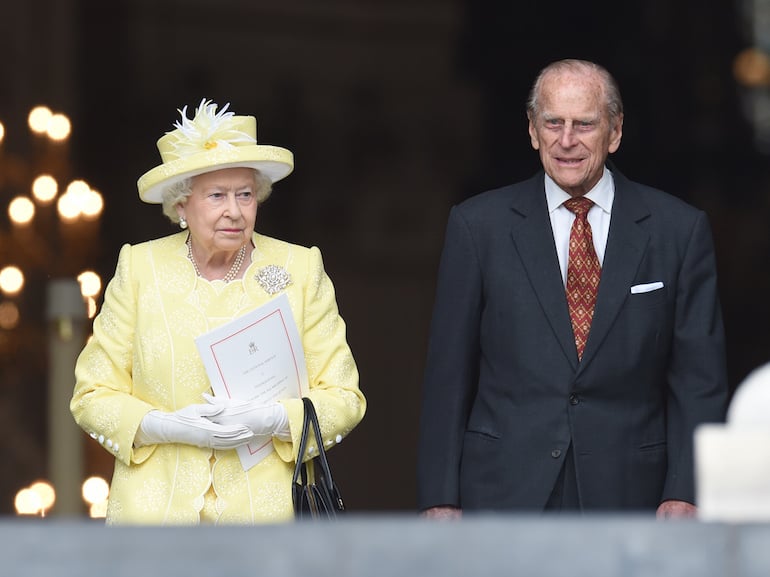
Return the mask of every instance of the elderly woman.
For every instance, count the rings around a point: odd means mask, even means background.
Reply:
[[[284,398],[267,403],[233,402],[212,396],[212,388],[194,339],[286,293],[300,337],[307,368],[307,396],[313,399],[327,446],[340,441],[362,420],[367,405],[358,385],[357,368],[346,340],[345,325],[338,312],[333,285],[325,272],[320,251],[267,237],[254,231],[258,208],[270,195],[272,184],[293,171],[293,153],[283,148],[256,144],[256,118],[236,115],[204,99],[190,120],[185,106],[175,128],[157,141],[163,163],[138,179],[139,198],[148,203],[162,203],[164,212],[182,231],[140,244],[122,246],[114,276],[106,289],[102,309],[94,321],[93,335],[75,364],[76,383],[70,407],[76,422],[116,458],[107,513],[107,524],[273,523],[293,518],[291,481],[303,419],[302,399]],[[272,451],[254,466],[244,468],[235,450],[256,437],[272,439]]]

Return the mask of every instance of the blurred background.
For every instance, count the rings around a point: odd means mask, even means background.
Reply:
[[[617,76],[626,106],[623,144],[612,160],[627,177],[668,191],[707,211],[714,230],[727,335],[731,387],[770,356],[770,66],[770,0],[652,0],[630,3],[613,1],[371,0],[216,0],[28,0],[5,4],[0,12],[0,445],[0,515],[15,515],[20,494],[41,481],[55,486],[56,502],[32,508],[33,514],[89,514],[78,488],[87,478],[111,478],[112,457],[71,423],[66,405],[74,382],[69,359],[79,350],[121,247],[174,231],[157,206],[140,203],[135,179],[160,162],[154,141],[170,129],[185,103],[192,109],[205,97],[257,118],[259,142],[290,148],[297,166],[259,213],[259,231],[300,244],[319,246],[335,288],[370,409],[360,427],[330,456],[349,508],[360,511],[413,511],[415,445],[422,371],[438,260],[450,205],[478,192],[530,176],[540,167],[527,135],[524,103],[533,77],[551,60],[572,57],[596,60]],[[30,126],[30,112],[38,106],[44,121],[39,133]],[[91,299],[85,317],[78,317],[79,292]]]

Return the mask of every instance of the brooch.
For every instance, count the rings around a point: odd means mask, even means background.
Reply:
[[[282,267],[275,265],[268,265],[258,270],[255,277],[258,282],[267,293],[272,295],[282,290],[292,283],[289,273]]]

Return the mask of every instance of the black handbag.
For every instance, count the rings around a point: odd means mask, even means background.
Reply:
[[[345,511],[344,503],[339,490],[333,479],[326,455],[316,412],[312,402],[309,398],[303,398],[304,410],[304,420],[292,483],[292,495],[295,514],[296,519],[334,519],[339,514]],[[306,460],[305,456],[311,432],[311,428],[316,441],[317,453],[311,458]]]

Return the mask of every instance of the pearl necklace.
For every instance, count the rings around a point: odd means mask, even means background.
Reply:
[[[221,280],[226,283],[228,283],[235,279],[241,268],[246,252],[246,246],[244,243],[239,250],[228,272]],[[192,250],[191,239],[189,236],[186,242],[188,249],[188,257],[191,262],[198,277],[202,277],[203,276],[194,258]]]

